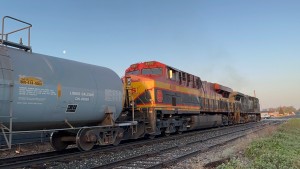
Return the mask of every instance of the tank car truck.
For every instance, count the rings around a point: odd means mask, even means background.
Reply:
[[[128,122],[116,123],[116,120],[119,116],[122,110],[123,102],[123,85],[121,80],[115,72],[107,68],[49,56],[35,53],[33,53],[30,44],[30,30],[32,25],[28,23],[12,17],[6,16],[2,18],[2,29],[0,43],[0,126],[5,142],[5,147],[10,148],[13,133],[30,131],[35,130],[52,130],[50,142],[55,150],[63,150],[69,145],[74,143],[82,150],[89,150],[96,144],[104,145],[111,144],[118,144],[123,135],[124,128],[133,126],[134,122]],[[9,41],[9,37],[14,33],[19,31],[25,31],[28,36],[28,43],[26,44]],[[11,20],[20,22],[26,26],[17,30],[9,31],[5,31],[5,20]]]

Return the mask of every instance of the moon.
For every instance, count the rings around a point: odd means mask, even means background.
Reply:
[[[66,54],[66,50],[63,50],[63,54]]]

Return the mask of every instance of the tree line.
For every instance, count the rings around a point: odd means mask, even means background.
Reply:
[[[296,112],[300,112],[300,109],[297,110],[297,109],[292,106],[283,106],[275,108],[271,108],[270,107],[269,112],[279,112],[279,114],[289,114],[293,112],[296,113]]]

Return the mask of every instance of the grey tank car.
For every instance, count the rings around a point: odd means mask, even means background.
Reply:
[[[113,71],[107,68],[54,57],[40,54],[33,53],[30,44],[30,29],[32,25],[28,23],[12,17],[6,16],[2,20],[2,29],[0,43],[0,123],[1,135],[4,139],[8,148],[11,148],[12,138],[12,134],[23,132],[36,131],[44,131],[51,132],[50,141],[54,149],[58,150],[62,150],[71,144],[77,144],[78,148],[82,150],[89,150],[96,144],[104,145],[113,144],[118,144],[123,136],[124,128],[133,126],[134,122],[127,122],[117,123],[116,120],[120,115],[122,111],[123,94],[122,81],[118,75]],[[28,30],[28,44],[24,45],[21,38],[19,44],[8,40],[8,36],[16,32]],[[4,32],[5,22],[8,19],[19,22],[27,26],[10,32]]]
[[[0,110],[2,116],[8,115],[10,110],[10,100],[12,101],[13,123],[13,131],[26,130],[35,130],[59,128],[75,127],[96,125],[104,119],[106,113],[112,113],[113,121],[117,118],[122,110],[122,82],[118,75],[113,71],[107,68],[44,55],[32,53],[6,47],[1,47],[0,54],[1,72],[0,76],[1,82],[0,94],[0,99],[7,101],[1,102]],[[9,118],[4,122],[7,126]]]

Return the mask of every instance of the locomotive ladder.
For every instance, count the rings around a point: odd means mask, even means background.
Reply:
[[[0,80],[1,78],[0,85],[0,119],[1,139],[0,150],[11,149],[12,141],[12,120],[13,120],[12,116],[13,112],[12,113],[13,92],[13,88],[12,71],[10,58],[7,54],[7,50],[5,46],[0,46]],[[1,140],[4,139],[4,141]]]
[[[132,115],[132,122],[136,121],[135,120],[135,109],[134,100],[132,94],[131,80],[130,78],[126,78],[125,81],[125,89],[126,95],[125,93],[126,97],[125,100],[126,104],[126,108],[127,107],[131,106],[129,105],[132,104],[131,107],[132,105],[131,109],[132,113],[131,111]],[[137,131],[137,125],[134,126],[136,127],[132,126],[131,129],[132,134],[136,133]],[[129,80],[130,82],[127,81]]]

